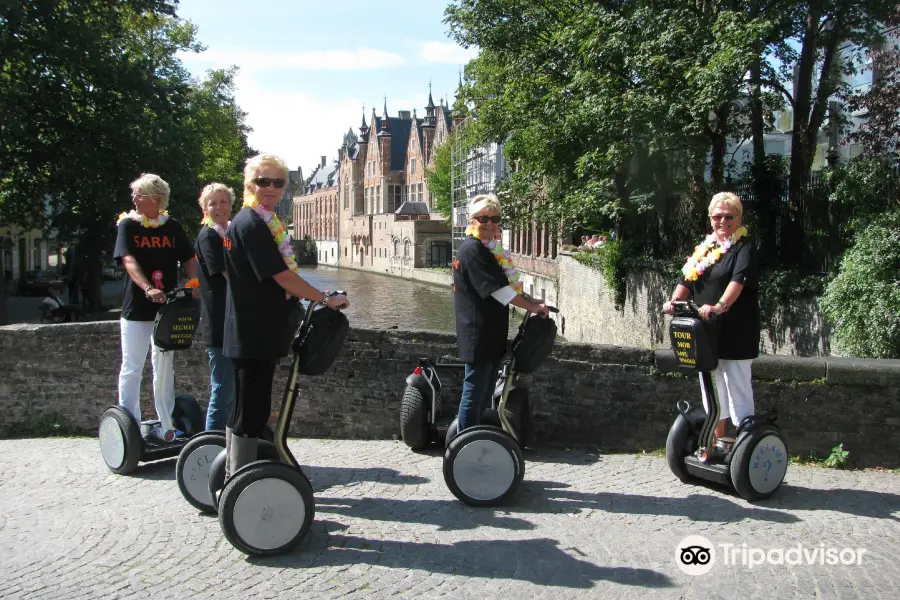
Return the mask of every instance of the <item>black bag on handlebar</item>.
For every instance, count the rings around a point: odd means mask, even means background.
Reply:
[[[292,349],[299,357],[299,373],[306,375],[320,375],[326,372],[338,355],[349,330],[349,323],[347,318],[342,312],[325,307],[314,311],[309,322],[302,327],[293,342]]]
[[[533,316],[528,319],[522,332],[513,340],[512,349],[515,360],[515,368],[517,372],[526,374],[534,372],[550,354],[557,335],[557,327],[555,321],[550,318],[542,318]]]
[[[153,334],[153,343],[164,351],[185,350],[191,348],[194,333],[199,323],[200,317],[199,303],[192,298],[189,292],[167,301],[159,310],[154,323]]]

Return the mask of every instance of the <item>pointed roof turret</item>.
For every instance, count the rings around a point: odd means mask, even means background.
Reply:
[[[363,105],[363,109],[362,120],[361,124],[359,128],[360,134],[360,140],[365,143],[368,139],[368,135],[370,129],[366,122],[365,113],[365,105]]]
[[[432,93],[432,88],[431,81],[429,81],[429,90],[428,103],[426,106],[427,109],[431,109],[435,108],[435,106],[433,102]]]
[[[390,135],[390,123],[387,110],[386,101],[386,93],[384,97],[384,102],[383,115],[380,121],[380,129],[378,133],[379,137]]]

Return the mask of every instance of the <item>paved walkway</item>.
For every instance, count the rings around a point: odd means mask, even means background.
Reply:
[[[0,440],[0,589],[4,598],[385,598],[630,598],[900,598],[900,474],[790,467],[787,483],[771,501],[753,506],[723,489],[678,484],[661,458],[621,455],[597,457],[583,452],[544,451],[528,453],[527,484],[517,503],[505,510],[472,509],[454,500],[444,485],[438,453],[414,454],[397,442],[376,441],[294,440],[292,448],[313,481],[318,509],[311,535],[292,554],[272,559],[247,559],[224,539],[216,519],[198,514],[181,496],[174,479],[174,459],[143,466],[131,477],[112,476],[103,465],[96,439]],[[721,543],[765,550],[801,546],[804,553],[831,548],[865,548],[860,564],[723,566]],[[699,576],[686,575],[675,565],[676,545],[691,534],[706,536],[718,548],[711,573]]]

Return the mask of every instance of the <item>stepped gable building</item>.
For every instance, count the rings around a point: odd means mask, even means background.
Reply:
[[[431,212],[433,202],[424,177],[424,167],[432,160],[434,143],[439,124],[449,131],[448,118],[442,107],[439,115],[430,93],[424,119],[409,111],[399,111],[397,117],[389,116],[386,98],[381,117],[372,109],[367,122],[364,112],[358,138],[349,131],[339,152],[340,173],[339,178],[340,217],[339,240],[340,264],[406,276],[414,268],[450,265],[450,229],[439,214]]]

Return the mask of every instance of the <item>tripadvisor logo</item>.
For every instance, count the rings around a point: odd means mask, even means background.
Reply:
[[[860,566],[867,550],[863,548],[842,548],[826,547],[823,542],[817,546],[808,546],[798,542],[795,546],[764,549],[743,544],[722,543],[715,545],[703,536],[692,535],[687,537],[676,546],[675,561],[680,570],[687,574],[695,576],[708,573],[716,562],[717,556],[724,567],[742,567],[750,569],[764,565],[782,565],[797,566],[801,565]]]

